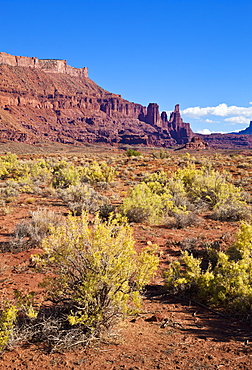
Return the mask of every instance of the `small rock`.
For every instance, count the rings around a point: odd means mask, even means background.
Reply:
[[[149,318],[148,318],[144,321],[151,322],[160,322],[164,321],[165,318],[164,315],[160,314],[161,313],[157,313],[155,314]]]

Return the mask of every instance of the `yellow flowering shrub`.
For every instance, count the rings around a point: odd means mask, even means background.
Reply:
[[[242,189],[233,185],[233,184],[228,181],[228,175],[225,173],[221,173],[212,169],[211,166],[203,166],[198,170],[193,163],[189,163],[185,168],[177,170],[173,177],[175,181],[179,180],[183,182],[187,196],[193,201],[197,201],[201,200],[208,204],[210,208],[226,202],[242,202]]]
[[[52,184],[54,188],[66,188],[70,186],[71,185],[75,185],[79,184],[80,180],[80,176],[78,168],[76,167],[72,164],[63,160],[54,164],[52,173],[53,177],[52,180]]]
[[[114,178],[116,174],[115,168],[114,168],[110,166],[105,162],[98,162],[94,161],[87,167],[83,167],[80,171],[82,178],[86,181],[92,185],[94,185],[98,183],[99,182],[111,182]]]
[[[104,223],[96,216],[91,225],[86,214],[80,217],[68,216],[66,224],[58,227],[52,227],[50,236],[44,239],[42,243],[43,253],[32,257],[37,265],[53,273],[53,277],[47,277],[42,285],[46,288],[48,297],[51,301],[64,304],[68,307],[68,320],[71,325],[82,324],[86,329],[99,331],[101,327],[109,327],[111,323],[120,316],[134,312],[141,302],[141,292],[152,276],[157,268],[158,260],[156,253],[156,247],[145,249],[140,254],[136,253],[130,227],[120,217]]]
[[[0,320],[0,350],[4,349],[7,344],[8,344],[10,336],[12,335],[15,323],[17,316],[17,312],[18,312],[17,308],[13,305],[6,303],[4,308],[1,313]]]
[[[27,164],[26,163],[19,160],[16,154],[10,153],[8,153],[3,156],[0,157],[0,178],[2,179],[11,178],[16,179],[25,178],[27,177],[29,172],[29,168]]]
[[[137,222],[141,222],[147,220],[153,223],[157,223],[161,221],[165,215],[167,211],[174,207],[172,200],[172,196],[168,193],[158,193],[160,192],[154,189],[158,188],[159,190],[160,184],[157,182],[151,182],[151,185],[147,184],[143,182],[137,185],[131,189],[129,195],[124,200],[121,209],[122,214],[128,217],[130,221]],[[134,209],[137,212],[133,213]]]
[[[215,305],[223,306],[229,309],[234,309],[238,312],[251,311],[252,305],[252,259],[251,255],[252,251],[252,225],[245,222],[243,222],[237,234],[237,240],[234,245],[225,252],[219,251],[212,249],[208,250],[209,259],[208,268],[203,270],[202,263],[202,259],[196,258],[191,254],[186,251],[182,253],[181,262],[177,261],[172,262],[169,269],[165,274],[166,285],[168,289],[175,289],[175,291],[187,290],[195,293],[198,298]]]

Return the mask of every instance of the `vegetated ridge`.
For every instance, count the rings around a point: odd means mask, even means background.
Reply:
[[[159,113],[159,106],[155,103],[150,103],[147,108],[141,105],[127,101],[119,95],[111,93],[100,87],[88,77],[88,71],[86,67],[78,69],[68,66],[65,60],[47,59],[40,60],[36,58],[14,56],[1,52],[0,57],[0,141],[7,140],[34,143],[42,141],[51,141],[71,144],[84,143],[131,144],[168,147],[174,145],[187,143],[194,136],[189,123],[184,123],[181,117],[178,104],[168,119],[166,112]]]

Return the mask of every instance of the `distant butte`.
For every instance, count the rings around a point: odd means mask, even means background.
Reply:
[[[87,67],[78,69],[68,65],[66,60],[29,58],[30,57],[15,56],[0,52],[0,140],[22,141],[29,143],[35,143],[41,141],[55,141],[65,143],[97,143],[101,142],[109,144],[131,144],[167,147],[187,143],[194,136],[189,123],[184,123],[179,112],[179,105],[176,106],[169,119],[166,112],[159,113],[159,106],[154,103],[150,103],[147,108],[141,105],[127,101],[119,95],[108,92],[89,79]]]
[[[243,135],[247,135],[247,134],[251,135],[252,133],[252,121],[250,121],[250,124],[248,128],[247,126],[247,128],[236,133],[236,134]]]

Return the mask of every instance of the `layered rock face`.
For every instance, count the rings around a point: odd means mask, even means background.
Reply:
[[[103,89],[88,78],[87,68],[78,69],[68,66],[65,60],[41,60],[34,58],[12,56],[4,53],[0,53],[0,139],[23,141],[33,143],[46,140],[67,143],[93,143],[102,142],[110,144],[116,143],[133,144],[138,144],[167,147],[173,145],[184,143],[190,140],[193,134],[188,123],[184,123],[180,115],[178,104],[168,120],[165,111],[160,116],[158,104],[150,103],[148,108],[125,100],[119,95],[113,94]]]
[[[39,59],[35,57],[29,58],[31,57],[15,56],[2,52],[0,52],[0,64],[6,64],[12,66],[27,67],[40,69],[48,73],[65,73],[77,77],[88,77],[88,67],[80,68],[75,68],[68,65],[67,64],[66,60],[48,59]]]
[[[202,137],[204,141],[208,143],[210,147],[217,149],[251,149],[252,147],[252,135],[246,134],[247,135],[237,134],[220,134],[216,133],[218,134],[204,135],[198,135]]]

